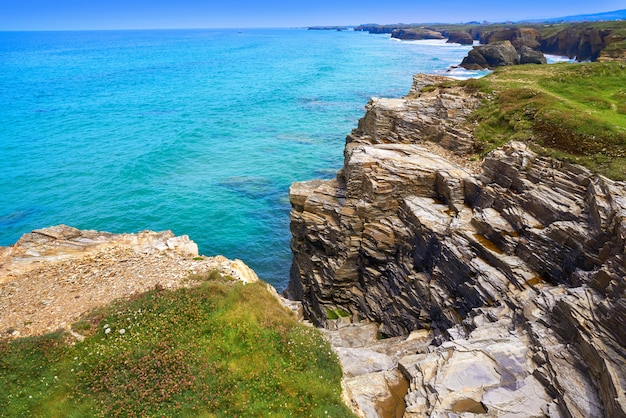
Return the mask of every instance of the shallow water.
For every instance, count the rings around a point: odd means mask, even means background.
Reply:
[[[393,42],[388,36],[346,31],[310,31],[299,29],[49,32],[0,32],[0,245],[9,245],[33,229],[64,223],[78,228],[123,232],[170,229],[177,234],[187,234],[198,243],[202,254],[244,259],[262,278],[280,288],[286,285],[290,265],[288,188],[292,181],[332,177],[342,164],[344,137],[355,127],[370,96],[399,97],[408,92],[414,72],[438,73],[460,62],[471,47],[428,42]],[[472,74],[460,71],[461,78]]]

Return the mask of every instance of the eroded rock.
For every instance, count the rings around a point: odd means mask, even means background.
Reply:
[[[484,31],[481,33],[480,40],[481,44],[498,43],[509,41],[516,49],[520,49],[523,46],[533,49],[539,48],[541,39],[535,28],[521,28],[517,28],[501,29],[493,31]]]
[[[458,43],[464,45],[472,45],[473,43],[473,39],[472,35],[468,32],[464,31],[455,31],[457,32],[452,32],[448,33],[448,38],[447,43]]]
[[[479,99],[461,91],[426,87],[440,78],[415,77],[415,86],[405,99],[372,99],[358,127],[347,137],[345,164],[335,180],[292,185],[291,244],[294,254],[290,290],[303,301],[304,315],[320,326],[333,325],[327,312],[345,312],[351,321],[367,321],[390,344],[383,354],[371,355],[374,344],[359,347],[352,357],[364,367],[350,373],[361,386],[353,392],[370,407],[389,385],[372,383],[372,397],[368,398],[362,382],[384,382],[396,365],[410,384],[405,398],[405,416],[448,416],[452,414],[481,414],[485,416],[626,417],[626,333],[622,324],[626,322],[626,184],[601,177],[583,168],[534,154],[525,144],[512,142],[488,154],[478,167],[462,156],[472,151],[473,137],[464,123]],[[430,343],[390,357],[394,345],[413,332],[428,332]],[[383,416],[377,408],[364,407],[371,416]],[[452,131],[462,140],[444,141]],[[369,353],[374,362],[366,368]]]
[[[519,64],[519,56],[517,51],[510,41],[507,40],[500,43],[475,46],[463,60],[460,66],[470,70],[475,70],[489,68],[491,69],[502,66],[507,66]]]
[[[446,39],[440,32],[432,30],[421,28],[399,28],[391,30],[391,37],[394,38],[404,40],[416,40],[439,39]]]
[[[519,63],[522,64],[547,64],[547,60],[543,53],[539,51],[530,48],[526,46],[523,46],[518,49],[520,54]]]

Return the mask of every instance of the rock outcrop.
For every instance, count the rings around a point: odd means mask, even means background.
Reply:
[[[493,31],[482,31],[479,39],[481,44],[500,43],[508,40],[518,51],[523,45],[532,49],[537,49],[540,45],[540,41],[541,39],[536,29],[532,28],[526,28],[522,27],[518,28],[501,29]]]
[[[463,60],[460,66],[470,70],[475,70],[488,68],[492,69],[496,67],[505,66],[516,65],[520,63],[519,56],[517,51],[510,41],[505,41],[501,43],[482,45],[474,47]]]
[[[521,46],[519,49],[519,64],[547,64],[547,60],[543,53],[539,51],[530,48],[526,46]]]
[[[624,37],[620,30],[608,28],[590,23],[583,23],[571,24],[554,34],[548,26],[536,25],[532,27],[515,27],[493,29],[490,24],[479,25],[476,21],[474,26],[462,31],[452,31],[449,26],[437,26],[421,27],[417,25],[404,24],[390,25],[378,25],[374,24],[357,26],[354,30],[378,34],[391,34],[394,38],[406,40],[431,39],[441,39],[448,38],[448,42],[470,45],[477,39],[481,45],[500,44],[509,41],[520,55],[524,47],[529,48],[534,51],[532,60],[527,63],[537,63],[543,59],[538,57],[538,53],[565,56],[578,61],[626,61],[626,48],[624,44]],[[472,69],[491,68],[475,54],[474,58],[479,59]],[[512,61],[506,64],[497,65],[512,65],[516,62]]]
[[[391,37],[402,40],[417,40],[440,39],[446,39],[440,32],[422,28],[410,28],[408,29],[394,29],[391,33]]]
[[[407,25],[390,25],[368,24],[363,25],[359,25],[354,28],[355,31],[363,31],[367,32],[371,34],[390,34],[394,29],[403,28],[407,28]]]
[[[345,322],[377,324],[377,335],[404,340],[414,332],[425,333],[422,345],[411,346],[412,353],[398,349],[399,356],[370,355],[378,366],[352,374],[355,410],[363,416],[383,416],[398,389],[396,370],[409,382],[404,399],[404,417],[444,416],[470,414],[485,416],[626,417],[626,241],[626,185],[594,174],[583,168],[537,155],[522,143],[511,143],[488,154],[480,164],[469,157],[473,146],[471,128],[466,118],[479,104],[480,98],[459,88],[423,88],[441,79],[416,75],[414,88],[405,99],[372,99],[359,125],[347,138],[344,167],[333,180],[294,183],[290,189],[293,262],[288,293],[302,301],[306,316],[318,325],[335,326],[338,312]],[[376,396],[363,396],[357,377],[372,383]]]
[[[596,61],[604,48],[611,43],[620,41],[622,38],[609,36],[613,33],[611,30],[603,30],[590,27],[581,28],[573,26],[563,29],[554,35],[542,40],[540,48],[545,53],[565,56],[578,61]]]
[[[143,231],[136,234],[113,234],[105,232],[79,230],[65,225],[60,225],[39,230],[23,235],[17,243],[9,247],[0,247],[0,338],[37,335],[62,329],[66,329],[82,315],[93,308],[106,305],[115,299],[146,291],[155,287],[172,288],[193,285],[190,275],[202,275],[214,270],[246,283],[259,280],[257,275],[240,260],[229,260],[222,256],[210,257],[198,257],[198,246],[186,236],[175,236],[170,231],[162,232]]]
[[[447,43],[458,43],[464,45],[472,45],[473,43],[473,39],[470,33],[465,31],[458,31],[454,32],[450,32],[447,34],[448,38]]]
[[[612,33],[603,38],[608,47],[603,48],[598,57],[597,61],[601,62],[614,61],[626,62],[626,36],[618,34]]]

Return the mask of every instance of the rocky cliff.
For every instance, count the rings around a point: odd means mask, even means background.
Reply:
[[[578,61],[626,61],[626,51],[624,25],[620,20],[615,22],[575,23],[555,26],[551,24],[525,26],[525,24],[499,25],[486,24],[473,26],[435,25],[427,27],[416,25],[362,25],[354,29],[371,33],[390,33],[393,38],[404,40],[437,39],[448,38],[448,42],[455,42],[470,45],[477,39],[481,44],[472,50],[462,66],[469,69],[493,68],[498,66],[535,63],[540,64],[545,63],[544,53],[565,56]],[[511,44],[518,53],[510,53]],[[505,43],[510,43],[505,47],[501,47]]]
[[[394,29],[391,33],[391,37],[402,40],[417,40],[440,39],[445,39],[445,37],[439,32],[423,28],[410,28],[408,29]]]
[[[488,154],[480,163],[473,154],[472,127],[466,117],[479,105],[481,97],[458,88],[423,88],[440,79],[417,75],[411,93],[403,99],[372,99],[357,128],[347,137],[344,166],[335,179],[295,183],[290,189],[293,262],[288,294],[303,301],[306,316],[319,325],[349,330],[362,324],[374,324],[378,337],[390,337],[388,346],[372,337],[370,343],[346,344],[340,355],[347,366],[351,357],[373,366],[350,375],[346,382],[355,410],[365,416],[399,416],[388,403],[399,398],[405,417],[471,413],[483,416],[626,417],[626,332],[623,325],[626,321],[626,185],[594,174],[581,167],[537,155],[523,143],[511,143]],[[365,381],[371,396],[362,396]],[[403,390],[398,375],[408,382]]]
[[[616,39],[610,36],[614,31],[598,29],[591,26],[581,28],[577,26],[573,26],[562,30],[556,34],[541,40],[541,44],[540,48],[544,53],[555,54],[574,58],[578,61],[596,61],[602,52],[609,44],[624,40],[620,38]]]
[[[80,230],[63,225],[33,231],[21,237],[17,243],[9,247],[0,247],[0,338],[38,335],[67,328],[83,314],[94,308],[104,306],[116,299],[147,291],[157,286],[165,288],[175,288],[192,284],[189,280],[190,274],[202,275],[215,270],[246,283],[259,280],[256,274],[240,260],[229,260],[222,256],[210,257],[198,257],[198,246],[186,236],[175,236],[170,231],[160,232],[145,231],[135,234],[113,234],[105,232]]]

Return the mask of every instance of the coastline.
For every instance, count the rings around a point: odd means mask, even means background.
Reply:
[[[227,30],[102,32],[82,33],[51,33],[11,34],[12,61],[8,61],[6,75],[22,88],[15,93],[27,99],[9,103],[9,95],[0,100],[7,110],[0,117],[0,124],[6,130],[0,143],[7,166],[6,181],[0,188],[5,203],[0,210],[0,245],[13,245],[27,231],[63,223],[77,227],[118,233],[171,229],[176,235],[187,234],[198,244],[202,254],[222,254],[230,258],[248,258],[259,275],[280,289],[287,285],[289,260],[288,189],[293,180],[327,177],[342,165],[343,136],[355,126],[370,96],[399,97],[406,94],[413,74],[456,63],[466,54],[429,48],[417,55],[415,45],[390,45],[388,39],[352,32],[316,32],[297,29],[261,30],[239,32]],[[36,48],[37,42],[52,47],[41,51]],[[87,44],[91,48],[76,49],[74,45]],[[315,53],[302,54],[304,46]]]
[[[354,410],[370,417],[392,410],[405,416],[440,413],[517,413],[522,404],[525,413],[580,416],[625,415],[623,358],[615,352],[623,347],[618,324],[626,315],[623,305],[624,209],[624,184],[596,175],[581,167],[536,155],[527,145],[515,141],[495,150],[482,161],[461,162],[467,155],[459,149],[471,149],[471,132],[465,132],[467,116],[478,106],[479,97],[464,91],[435,87],[441,78],[417,75],[411,92],[402,99],[372,99],[359,123],[346,140],[344,165],[335,179],[293,184],[291,197],[292,247],[297,253],[291,277],[300,276],[291,293],[318,299],[305,301],[307,317],[331,330],[326,332],[344,365],[344,387]],[[200,272],[224,262],[232,269],[236,261],[199,258],[188,238],[176,239],[171,234],[157,237],[148,235],[113,240],[132,241],[131,249],[108,243],[104,252],[82,254],[90,263],[85,271],[51,254],[59,251],[28,248],[28,238],[19,245],[0,249],[20,262],[35,252],[67,269],[55,270],[39,265],[24,275],[24,284],[45,276],[52,287],[54,279],[79,273],[88,282],[121,274],[106,259],[122,259],[124,263],[147,263],[158,272],[146,281],[148,288],[159,284],[151,279],[175,274],[160,270],[173,265],[182,272]],[[33,232],[36,237],[58,240],[63,251],[98,241],[103,233],[62,228]],[[26,300],[37,301],[47,309],[58,308],[59,294],[25,294]],[[93,298],[103,302],[117,282],[137,284],[128,276],[104,283]],[[68,297],[84,291],[60,288]],[[180,277],[165,286],[181,286]],[[249,268],[239,266],[251,277],[257,277]],[[181,251],[186,263],[171,254]],[[123,295],[142,290],[134,287]],[[12,337],[23,335],[13,328]],[[132,270],[143,278],[148,274]]]

